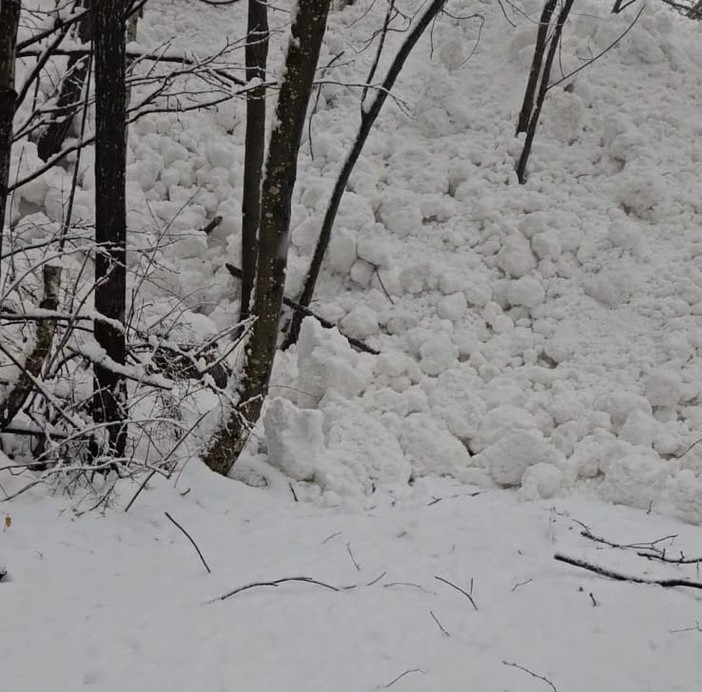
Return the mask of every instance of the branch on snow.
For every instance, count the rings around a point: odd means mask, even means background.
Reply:
[[[702,590],[702,583],[684,579],[652,579],[625,574],[608,569],[577,558],[571,557],[558,553],[553,556],[555,560],[566,563],[615,580],[641,584],[657,585],[665,588],[684,587]]]

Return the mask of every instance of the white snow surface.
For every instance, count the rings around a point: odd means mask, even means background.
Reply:
[[[380,352],[379,357],[355,351],[341,334],[306,319],[298,345],[276,359],[265,416],[231,479],[216,478],[195,458],[169,482],[156,475],[128,513],[122,511],[139,486],[119,483],[105,512],[74,513],[81,497],[49,496],[39,485],[2,507],[12,523],[0,536],[0,564],[9,574],[0,584],[0,680],[15,692],[98,690],[324,691],[417,690],[528,692],[554,687],[559,692],[697,692],[700,688],[700,591],[617,582],[553,560],[558,552],[637,577],[699,579],[696,565],[663,564],[583,538],[578,520],[609,540],[628,545],[653,541],[670,556],[702,556],[702,473],[702,400],[702,45],[699,25],[650,0],[633,29],[597,62],[550,89],[524,186],[513,171],[523,141],[513,135],[533,51],[540,2],[504,3],[511,25],[497,3],[449,0],[449,12],[417,46],[372,132],[344,196],[313,309]],[[129,130],[129,268],[149,267],[149,280],[140,284],[142,329],[156,324],[166,338],[194,344],[230,327],[238,312],[236,288],[223,263],[240,259],[244,103],[236,100],[205,112],[144,117]],[[332,10],[320,65],[347,51],[327,72],[301,152],[292,212],[288,293],[299,292],[333,183],[358,126],[360,91],[342,83],[362,83],[375,51],[355,52],[382,21],[384,5],[359,0]],[[245,4],[217,8],[186,0],[150,0],[139,24],[138,45],[202,53],[243,35]],[[608,3],[582,0],[567,25],[554,81],[605,49],[626,30],[642,3],[614,16]],[[61,220],[71,176],[57,167],[20,190],[9,212],[17,242],[40,244]],[[94,182],[89,148],[75,202],[75,219],[90,225]],[[289,15],[273,6],[272,79],[280,75]],[[13,148],[11,180],[40,166],[33,143]],[[299,582],[253,588],[220,602],[211,600],[238,586],[304,575],[340,589]],[[213,570],[209,577],[185,536],[163,515],[168,510],[195,539]],[[78,276],[84,262],[78,251],[62,260],[66,276]],[[20,490],[20,479],[0,470],[0,495]],[[16,266],[29,266],[42,252],[30,248]],[[0,379],[13,380],[17,369],[0,362]],[[210,235],[201,231],[216,214],[224,220]],[[388,50],[396,51],[405,33],[389,34]],[[419,3],[403,0],[399,6],[409,16]],[[436,576],[472,594],[477,611],[466,596]]]

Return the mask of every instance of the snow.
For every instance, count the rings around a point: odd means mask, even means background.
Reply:
[[[17,692],[78,689],[339,690],[440,690],[531,691],[549,686],[508,661],[550,679],[559,691],[698,691],[699,599],[695,591],[616,582],[552,560],[558,551],[636,576],[699,579],[696,565],[662,564],[586,539],[577,520],[622,545],[660,540],[669,555],[702,555],[702,446],[702,291],[700,97],[702,86],[699,26],[650,1],[637,25],[596,63],[549,90],[524,186],[513,173],[523,140],[513,134],[531,59],[541,1],[523,1],[524,14],[499,4],[480,3],[484,24],[458,18],[477,9],[458,0],[410,58],[367,143],[344,195],[312,308],[339,329],[305,319],[297,346],[277,355],[263,418],[230,480],[212,476],[195,457],[194,442],[173,479],[153,478],[127,514],[123,510],[141,482],[120,481],[105,509],[79,514],[97,500],[84,485],[68,495],[40,485],[2,506],[13,522],[0,536],[0,561],[10,578],[0,583],[2,674]],[[202,113],[158,114],[137,121],[130,130],[128,180],[130,286],[139,288],[133,318],[136,329],[194,347],[230,328],[238,312],[236,289],[224,262],[240,263],[244,103],[234,100]],[[345,51],[346,58],[326,70],[310,129],[305,131],[293,201],[287,287],[294,294],[307,271],[332,186],[358,127],[360,92],[343,84],[363,81],[375,51],[358,51],[381,21],[385,7],[363,0],[333,10],[320,64]],[[51,257],[42,246],[61,226],[72,175],[57,167],[22,187],[11,202],[9,237],[25,250],[13,257],[11,308],[35,311],[41,283],[28,268]],[[245,8],[151,0],[139,25],[139,46],[197,53],[241,35]],[[567,26],[554,80],[606,49],[628,27],[639,5],[611,16],[609,4],[583,0]],[[77,241],[88,237],[93,210],[92,151],[86,148],[74,205]],[[85,299],[85,315],[93,314],[79,241],[63,259],[70,308]],[[304,575],[351,590],[334,591],[299,582],[251,589],[220,603],[210,600],[240,584]],[[279,80],[290,16],[272,8],[271,77]],[[221,410],[205,393],[180,402],[174,393],[184,429],[209,410],[212,425]],[[34,143],[13,147],[11,181],[41,167]],[[4,328],[0,344],[21,360],[32,340],[31,329]],[[187,539],[162,515],[165,508],[191,532],[214,570],[208,577]],[[4,435],[2,459],[27,453],[27,439]],[[1,470],[0,494],[17,492],[29,478]],[[58,409],[72,396],[67,381],[46,384]],[[367,342],[380,356],[356,352],[341,333]],[[478,611],[437,575],[473,593]],[[17,377],[17,368],[1,361],[4,388]],[[398,30],[386,39],[392,53],[406,35]],[[210,234],[201,231],[216,214],[223,220]],[[411,17],[418,2],[402,0],[402,12]],[[89,341],[76,352],[99,356]],[[128,373],[144,379],[141,364]],[[241,349],[227,359],[236,368]]]

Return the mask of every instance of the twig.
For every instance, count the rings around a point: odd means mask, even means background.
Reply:
[[[346,548],[349,555],[357,571],[361,571],[361,570],[360,566],[355,557],[351,548],[351,543],[349,540],[346,544]]]
[[[430,591],[418,584],[407,582],[392,582],[384,585],[385,588],[389,587],[402,586],[415,588],[423,592],[428,594],[435,595],[435,592]]]
[[[512,592],[516,591],[519,588],[528,584],[532,582],[534,580],[531,578],[524,581],[516,583],[511,590]]]
[[[702,628],[700,625],[699,621],[696,621],[694,626],[680,629],[670,630],[670,633],[680,633],[684,632],[693,631],[702,632]]]
[[[288,484],[295,503],[299,502],[299,500],[295,490],[293,486],[292,482],[288,483]]]
[[[441,631],[446,637],[450,637],[450,635],[446,629],[443,626],[436,616],[433,611],[430,610],[429,613]]]
[[[435,579],[448,585],[461,593],[468,598],[475,610],[478,611],[477,605],[471,594],[455,584],[444,578],[439,576],[435,576]]]
[[[413,668],[405,671],[388,683],[377,687],[379,689],[387,689],[393,685],[408,674],[419,673],[426,675],[426,672],[420,668]]]
[[[556,553],[554,559],[610,578],[615,580],[643,584],[657,585],[665,588],[684,587],[698,589],[702,590],[702,582],[698,582],[682,579],[651,579],[624,574],[607,569],[579,559]]]
[[[287,577],[268,582],[254,582],[236,588],[214,599],[210,602],[222,601],[247,590],[260,587],[272,587],[276,588],[283,583],[296,582],[306,583],[319,586],[335,592],[341,591],[342,589],[309,577]]]
[[[582,527],[581,535],[595,542],[603,544],[613,548],[637,550],[637,555],[650,560],[658,560],[665,563],[682,565],[683,564],[694,564],[699,565],[702,561],[702,557],[696,557],[688,558],[681,552],[679,558],[668,557],[665,548],[658,548],[657,544],[677,538],[677,534],[668,535],[652,541],[626,544],[620,544],[609,540],[595,534],[583,523],[577,520],[573,520]]]
[[[196,543],[187,531],[166,511],[164,513],[167,518],[186,536],[195,549],[199,557],[206,569],[209,574],[211,574],[211,570],[206,561],[202,553]]]
[[[537,679],[541,680],[547,683],[551,688],[554,692],[558,692],[556,687],[549,679],[545,677],[535,673],[528,669],[518,664],[504,660],[502,660],[503,665],[513,667],[527,673],[533,677]]]

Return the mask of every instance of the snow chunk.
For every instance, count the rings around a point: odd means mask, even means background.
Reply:
[[[535,500],[551,498],[557,495],[561,489],[563,482],[563,473],[556,465],[540,462],[526,469],[522,478],[520,494],[523,498]]]
[[[364,339],[370,336],[378,334],[379,328],[376,312],[365,306],[357,306],[351,310],[341,322],[341,327],[344,334],[357,339]]]
[[[295,387],[304,392],[305,400],[321,398],[327,391],[333,390],[344,396],[356,396],[368,385],[372,376],[373,358],[367,354],[356,353],[350,346],[345,338],[335,329],[323,329],[314,318],[306,318],[303,322],[298,343],[298,378]]]
[[[401,422],[399,441],[411,464],[414,476],[433,475],[448,475],[469,482],[473,476],[470,467],[474,465],[466,448],[444,426],[429,415],[421,413],[413,413]]]
[[[326,262],[331,269],[342,274],[348,274],[358,257],[355,237],[350,231],[343,229],[338,229],[334,231],[331,239],[326,257]]]
[[[414,194],[404,191],[394,191],[387,194],[380,207],[379,212],[380,219],[388,230],[402,238],[411,235],[418,235],[422,229],[422,215]]]
[[[274,398],[268,407],[263,419],[268,451],[268,460],[271,465],[279,469],[295,481],[313,481],[319,468],[324,449],[324,438],[322,429],[323,415],[320,410],[300,409],[286,399]]]
[[[489,411],[481,421],[476,436],[471,442],[471,449],[475,452],[481,452],[511,432],[521,430],[531,430],[536,428],[536,422],[532,414],[521,408],[510,406],[500,406]]]
[[[668,488],[668,493],[671,501],[681,519],[690,523],[698,525],[702,525],[702,478],[698,477],[690,470],[683,470],[678,473],[676,477],[670,481]]]
[[[464,316],[467,309],[467,300],[463,292],[459,292],[445,296],[439,300],[437,307],[437,312],[442,319],[449,319],[454,322],[458,321]]]
[[[652,410],[649,401],[645,398],[634,393],[619,390],[610,393],[598,398],[595,402],[595,407],[610,414],[613,424],[617,426],[623,425],[631,412],[637,409],[649,414]]]
[[[505,240],[497,256],[497,266],[505,272],[515,278],[523,277],[528,274],[536,268],[536,260],[532,252],[529,241],[521,233],[514,233]]]
[[[514,486],[519,485],[527,468],[541,462],[553,464],[558,460],[559,456],[555,448],[546,440],[541,432],[537,430],[513,430],[502,437],[477,456],[476,461],[488,471],[490,475],[500,486]]]
[[[542,303],[545,297],[545,291],[541,284],[536,278],[529,276],[528,275],[511,282],[508,288],[508,300],[511,305],[521,305],[530,308],[535,307]]]
[[[660,369],[651,373],[646,381],[645,390],[645,395],[653,407],[666,408],[675,408],[680,400],[683,392],[683,381],[680,372],[668,369]]]
[[[614,246],[629,250],[636,254],[640,254],[643,247],[643,236],[639,225],[628,220],[622,219],[618,219],[611,223],[608,230],[608,237]]]
[[[357,251],[360,258],[380,269],[389,269],[391,262],[391,256],[392,252],[388,244],[374,238],[366,238],[358,241]],[[375,226],[380,226],[380,229],[373,232],[378,234],[383,230],[381,224],[372,224]]]
[[[457,364],[457,350],[449,335],[444,332],[440,333],[428,339],[420,346],[419,353],[421,358],[420,363],[420,367],[427,375],[434,376]]]
[[[664,487],[668,471],[667,465],[652,453],[641,452],[628,454],[619,458],[610,460],[605,474],[605,478],[599,489],[601,495],[605,500],[618,504],[622,504],[642,509],[649,509],[654,501],[658,498]]]
[[[333,490],[341,494],[354,495],[360,492],[367,494],[375,490],[380,484],[406,483],[410,479],[411,468],[396,437],[375,417],[365,412],[356,404],[333,395],[322,402],[326,448],[323,467],[317,470],[316,479],[325,490]]]

